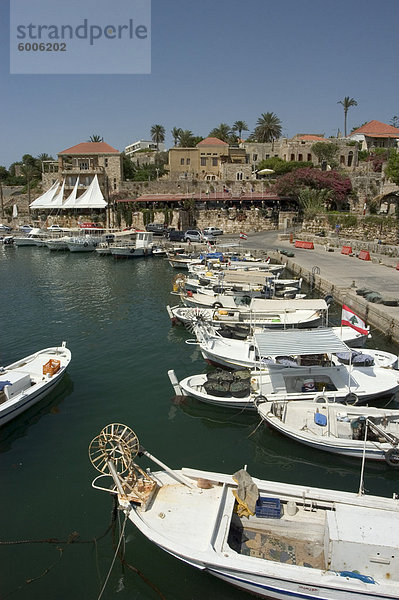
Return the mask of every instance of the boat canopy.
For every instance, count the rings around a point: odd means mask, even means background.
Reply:
[[[324,299],[281,299],[275,300],[273,299],[253,298],[250,304],[250,309],[260,311],[280,311],[278,312],[301,310],[327,311],[328,305]]]
[[[254,340],[262,356],[306,355],[343,352],[350,351],[349,347],[342,341],[338,337],[331,328],[318,328],[311,330],[298,329],[280,330],[270,330],[265,333],[255,333]]]

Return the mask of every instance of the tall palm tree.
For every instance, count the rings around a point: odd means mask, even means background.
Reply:
[[[257,141],[262,143],[271,142],[274,144],[274,141],[278,139],[281,135],[282,129],[282,125],[280,120],[275,113],[271,112],[262,113],[260,117],[258,118],[254,133],[254,135]]]
[[[180,130],[179,142],[179,146],[182,147],[194,147],[195,145],[195,139],[193,134],[192,131],[188,130]]]
[[[343,107],[344,111],[344,134],[346,138],[347,136],[347,115],[349,108],[353,106],[357,106],[358,104],[356,100],[348,96],[341,100],[336,103],[340,103]]]
[[[181,134],[183,130],[181,128],[173,127],[173,128],[171,131],[172,136],[174,140],[174,146],[176,147],[178,142],[180,139]]]
[[[88,141],[91,142],[101,142],[103,141],[103,137],[99,135],[95,134],[93,135],[91,135]]]
[[[232,129],[233,131],[238,133],[238,137],[241,139],[242,130],[243,131],[248,131],[248,127],[246,122],[241,120],[236,120],[238,121],[234,122]]]
[[[162,125],[156,124],[152,126],[150,131],[152,140],[156,143],[157,147],[157,151],[159,148],[159,143],[162,143],[165,139],[165,129]]]
[[[231,134],[232,134],[232,131],[229,125],[225,123],[221,123],[219,126],[211,130],[209,134],[210,137],[215,137],[225,142],[229,143]]]

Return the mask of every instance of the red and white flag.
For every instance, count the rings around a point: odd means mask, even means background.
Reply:
[[[367,328],[365,322],[358,317],[348,306],[344,305],[342,307],[341,325],[345,325],[351,327],[359,333],[363,335],[368,335],[369,331],[369,328]]]
[[[247,239],[247,235],[245,233],[241,232],[240,231],[240,236],[239,234],[240,239],[244,239],[245,240]]]

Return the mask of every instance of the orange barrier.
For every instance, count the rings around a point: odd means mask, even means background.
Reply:
[[[296,248],[313,249],[314,249],[314,245],[313,242],[302,241],[296,240],[294,245]]]
[[[362,260],[368,261],[372,260],[370,258],[370,254],[369,252],[365,250],[361,250],[359,253],[358,258]]]
[[[343,246],[341,252],[341,254],[348,255],[352,254],[352,247],[350,246]]]

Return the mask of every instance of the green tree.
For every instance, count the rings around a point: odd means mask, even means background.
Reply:
[[[164,142],[165,138],[165,129],[162,125],[158,124],[156,124],[151,127],[150,134],[151,134],[151,138],[157,146],[157,151],[159,148],[159,143],[160,143]]]
[[[248,127],[246,122],[242,120],[238,120],[233,123],[232,131],[239,133],[238,134],[238,136],[241,140],[242,131],[248,131]]]
[[[399,154],[396,152],[391,152],[388,161],[387,165],[385,169],[385,176],[398,186],[399,184]]]
[[[313,166],[311,162],[296,161],[286,161],[278,157],[272,157],[268,159],[265,159],[258,164],[257,168],[260,172],[263,169],[271,169],[274,171],[274,175],[277,176],[283,175],[299,168],[304,168]]]
[[[180,136],[182,132],[182,130],[181,128],[173,127],[173,128],[171,131],[172,136],[174,140],[174,146],[176,147],[180,139]]]
[[[309,219],[313,218],[317,215],[326,211],[326,206],[332,194],[331,190],[325,189],[316,189],[305,187],[300,190],[298,194],[298,202],[305,219]]]
[[[88,141],[89,142],[101,142],[103,141],[103,137],[97,134],[92,134],[94,135],[91,135]]]
[[[135,174],[135,170],[134,165],[130,158],[126,156],[126,155],[123,151],[122,156],[123,176],[124,180],[129,180],[133,179]]]
[[[180,130],[179,142],[179,146],[182,147],[194,147],[195,145],[195,138],[191,130]]]
[[[311,151],[315,154],[321,164],[325,160],[333,169],[338,165],[337,158],[338,153],[339,149],[338,144],[331,142],[315,142],[311,147]]]
[[[354,107],[352,106],[357,106],[358,104],[356,100],[348,96],[344,98],[344,99],[337,102],[338,103],[342,105],[344,110],[344,134],[346,138],[347,136],[347,115],[349,108]]]
[[[232,131],[229,125],[225,123],[220,123],[219,126],[211,130],[209,134],[210,137],[215,137],[225,142],[230,143],[231,139]]]
[[[258,118],[254,133],[254,137],[258,142],[263,143],[272,142],[272,145],[281,135],[282,129],[282,125],[280,120],[275,113],[271,112],[262,113],[260,117]]]

